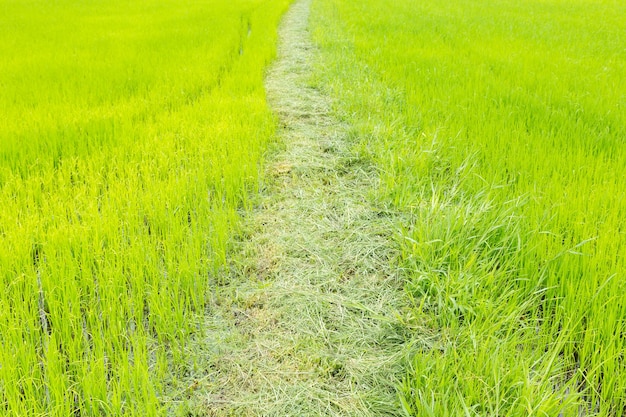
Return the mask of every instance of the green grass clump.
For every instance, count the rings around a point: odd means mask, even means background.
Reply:
[[[313,27],[327,68],[318,70],[319,80],[337,99],[337,110],[352,126],[356,149],[379,166],[381,181],[379,201],[412,216],[409,223],[398,225],[399,264],[406,272],[406,292],[413,302],[412,319],[431,331],[416,335],[418,349],[400,392],[405,411],[411,415],[565,415],[626,415],[626,370],[624,366],[626,307],[625,291],[626,215],[626,148],[622,145],[626,134],[626,59],[622,34],[626,31],[626,8],[615,1],[458,1],[450,2],[321,0],[315,5]]]
[[[202,331],[192,319],[194,313],[204,314],[208,297],[224,277],[226,242],[237,222],[237,210],[247,206],[247,195],[256,189],[262,154],[274,130],[274,121],[266,105],[263,84],[264,69],[274,55],[277,22],[289,3],[285,0],[188,1],[110,2],[38,1],[20,2],[6,0],[0,1],[0,126],[0,376],[0,410],[3,415],[54,416],[85,415],[158,415],[175,408],[168,383],[186,375],[193,366],[185,352],[187,338]]]

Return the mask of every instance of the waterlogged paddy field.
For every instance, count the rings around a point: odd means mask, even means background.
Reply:
[[[0,414],[25,416],[114,415],[155,415],[166,409],[173,409],[178,399],[170,386],[193,367],[185,353],[185,341],[199,331],[192,316],[204,312],[207,295],[216,287],[220,269],[225,263],[226,242],[235,225],[237,210],[247,205],[246,194],[255,189],[262,155],[275,126],[264,99],[263,71],[274,55],[276,26],[289,1],[279,0],[93,2],[0,0]]]
[[[393,210],[410,213],[413,221],[397,225],[408,294],[415,306],[407,313],[407,324],[416,328],[415,352],[400,393],[406,413],[417,416],[626,415],[626,54],[626,5],[616,1],[561,0],[485,1],[366,0],[362,1],[320,0],[314,3],[313,29],[326,65],[319,68],[317,83],[335,95],[338,110],[351,125],[356,151],[377,164],[381,174],[380,202]]]

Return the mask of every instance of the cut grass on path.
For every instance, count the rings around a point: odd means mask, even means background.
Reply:
[[[351,153],[345,127],[331,116],[329,98],[306,86],[312,70],[311,61],[314,51],[307,29],[310,0],[302,0],[295,3],[284,18],[280,32],[279,58],[266,78],[268,97],[279,118],[282,127],[278,135],[282,148],[268,164],[265,184],[255,209],[248,217],[239,240],[232,281],[221,288],[207,320],[207,339],[199,342],[196,347],[206,351],[207,362],[198,367],[207,371],[193,382],[194,394],[189,400],[191,411],[197,413],[208,410],[208,415],[321,416],[353,416],[396,415],[399,408],[396,390],[401,379],[401,353],[406,327],[398,325],[402,285],[389,262],[396,254],[390,251],[388,231],[392,224],[390,215],[371,206],[369,192],[378,180],[374,170]]]

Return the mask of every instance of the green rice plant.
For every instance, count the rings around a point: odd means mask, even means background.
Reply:
[[[417,334],[415,344],[424,346],[415,356],[400,392],[405,411],[411,415],[624,415],[626,411],[626,382],[624,365],[626,305],[624,297],[626,238],[625,162],[626,112],[626,60],[622,35],[626,28],[626,9],[620,2],[579,0],[573,1],[364,1],[320,0],[314,8],[313,27],[325,66],[314,81],[337,98],[337,112],[352,126],[355,150],[378,165],[381,179],[378,200],[391,209],[410,214],[411,221],[398,226],[398,242],[412,314],[439,335],[436,340]]]
[[[240,0],[229,2],[204,1],[100,2],[0,1],[0,127],[0,383],[0,412],[4,415],[157,415],[175,411],[172,389],[194,364],[185,349],[188,338],[203,334],[193,315],[205,315],[207,301],[227,277],[226,262],[227,240],[237,225],[238,211],[248,206],[248,194],[256,190],[262,156],[274,130],[274,120],[267,107],[263,87],[264,69],[274,55],[276,26],[289,1]]]

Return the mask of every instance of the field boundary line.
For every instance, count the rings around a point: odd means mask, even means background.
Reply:
[[[401,364],[406,329],[398,323],[403,301],[402,280],[392,264],[396,255],[391,242],[394,219],[390,214],[376,208],[371,197],[378,180],[375,168],[353,153],[348,136],[348,127],[333,116],[331,98],[310,85],[316,52],[308,30],[309,0],[297,0],[285,15],[279,30],[278,57],[266,75],[267,98],[279,121],[278,138],[280,149],[269,158],[262,187],[254,208],[244,219],[242,233],[235,242],[232,281],[223,288],[207,316],[206,335],[202,348],[208,355],[205,373],[192,399],[194,409],[216,416],[389,416],[400,415],[397,391],[403,370]]]

